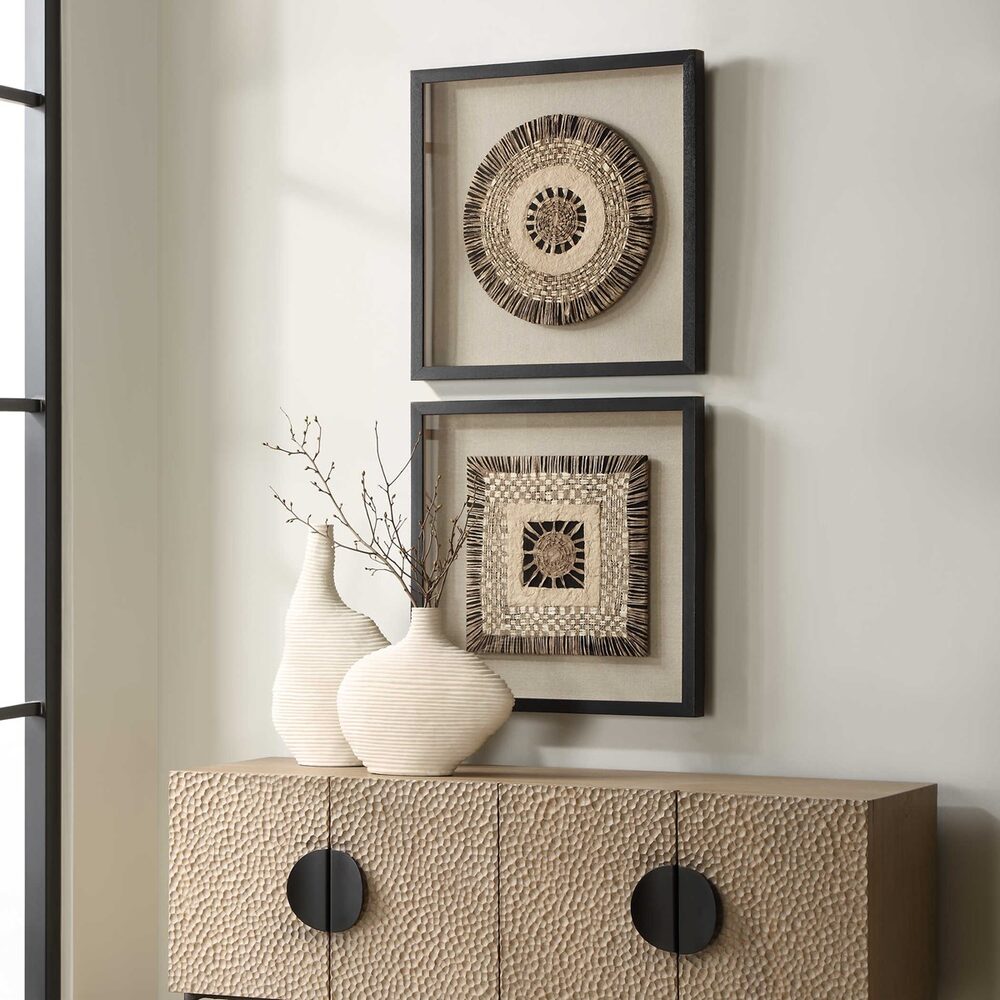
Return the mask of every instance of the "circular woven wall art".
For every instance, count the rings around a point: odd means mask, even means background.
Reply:
[[[498,305],[523,320],[544,325],[566,325],[589,319],[618,301],[637,278],[648,256],[655,229],[654,194],[648,172],[635,150],[619,133],[599,121],[575,115],[561,114],[535,118],[510,131],[497,142],[477,168],[468,192],[463,219],[464,239],[470,265],[483,288]]]

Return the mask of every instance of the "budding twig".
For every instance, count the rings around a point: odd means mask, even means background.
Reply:
[[[334,491],[335,462],[321,463],[323,429],[318,417],[306,416],[300,433],[286,412],[282,410],[288,425],[289,445],[262,442],[266,448],[302,461],[310,484],[330,506],[329,521],[346,530],[348,542],[333,539],[334,546],[366,557],[373,564],[365,567],[369,573],[387,572],[401,585],[413,606],[436,607],[440,604],[448,576],[467,539],[469,503],[467,498],[442,535],[438,530],[442,509],[440,476],[436,477],[432,491],[425,494],[423,513],[409,545],[403,539],[403,530],[408,518],[399,513],[394,486],[411,465],[421,438],[415,441],[407,459],[398,472],[390,476],[383,459],[377,421],[374,428],[376,458],[381,480],[373,492],[363,471],[360,478],[360,498],[365,518],[363,530],[355,527]],[[312,515],[300,516],[292,503],[270,487],[273,496],[287,514],[286,523],[303,525],[310,531],[325,534],[323,528],[314,523]]]

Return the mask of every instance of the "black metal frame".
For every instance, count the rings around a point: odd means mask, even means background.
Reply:
[[[705,370],[706,252],[706,215],[704,55],[699,49],[612,56],[447,68],[411,71],[410,91],[411,113],[411,380],[696,374]],[[653,67],[681,65],[683,74],[684,135],[683,324],[683,355],[681,360],[537,364],[457,365],[425,365],[425,303],[427,294],[425,264],[424,86],[436,83],[478,79],[519,77]]]
[[[411,531],[415,531],[423,513],[425,417],[467,414],[528,414],[667,411],[679,411],[683,414],[682,559],[682,696],[679,702],[657,702],[516,698],[515,711],[581,714],[605,714],[670,717],[692,717],[704,715],[705,609],[705,472],[704,429],[705,407],[703,397],[674,396],[670,397],[635,397],[556,399],[515,399],[420,402],[411,403],[411,439],[420,442],[414,453],[411,475]]]
[[[0,87],[0,99],[25,106],[25,398],[0,400],[0,412],[24,412],[25,418],[25,703],[0,710],[0,719],[25,718],[26,931],[25,1000],[58,1000],[60,995],[61,803],[61,198],[61,33],[59,0],[26,0],[26,89]]]

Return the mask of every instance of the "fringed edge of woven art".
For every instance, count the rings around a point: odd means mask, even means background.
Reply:
[[[521,320],[543,325],[567,325],[590,319],[617,302],[637,279],[650,252],[655,230],[654,190],[647,169],[633,147],[614,128],[593,119],[569,113],[536,117],[505,134],[491,149],[475,172],[464,207],[463,234],[469,263],[480,284],[495,303]]]
[[[650,567],[650,467],[647,455],[601,456],[478,456],[467,458],[469,512],[467,550],[466,638],[468,650],[484,653],[639,657],[649,655]]]

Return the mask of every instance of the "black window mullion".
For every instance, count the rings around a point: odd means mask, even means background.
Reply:
[[[44,99],[42,95],[38,93],[7,86],[0,85],[0,100],[22,104],[28,107],[36,107],[40,106],[44,103]]]
[[[60,0],[26,0],[26,92],[45,96],[39,104],[27,104],[25,131],[25,398],[45,403],[25,411],[25,702],[43,705],[42,712],[25,718],[26,860],[26,941],[25,1000],[58,1000],[60,994],[61,654],[61,163]]]
[[[0,707],[0,721],[5,721],[13,719],[35,717],[39,717],[44,715],[44,704],[40,702],[27,702],[16,705]]]
[[[44,400],[40,398],[19,398],[21,397],[9,398],[5,397],[0,399],[0,412],[23,412],[27,413],[36,412],[41,412],[44,408]]]

